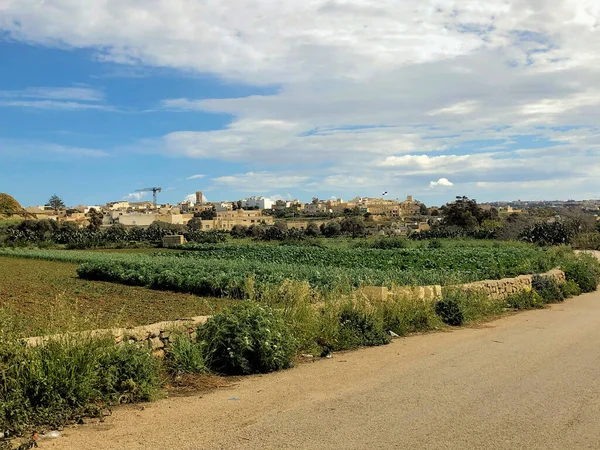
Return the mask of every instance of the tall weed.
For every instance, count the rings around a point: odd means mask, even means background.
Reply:
[[[92,339],[76,342],[66,338],[59,340],[51,340],[37,347],[24,347],[15,340],[2,342],[0,366],[0,429],[15,432],[22,432],[30,426],[44,426],[57,427],[80,417],[99,414],[102,408],[119,402],[148,401],[156,395],[161,384],[160,373],[160,364],[151,354],[149,350],[126,344],[117,347],[111,339]]]
[[[591,292],[596,290],[600,281],[600,263],[596,257],[589,253],[583,253],[572,257],[563,262],[562,268],[565,273],[566,279],[572,281],[576,282],[579,286],[582,292]]]

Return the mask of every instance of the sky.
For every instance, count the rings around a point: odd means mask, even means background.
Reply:
[[[54,192],[71,205],[92,205],[125,199],[146,200],[152,195],[135,191],[154,186],[163,187],[158,201],[175,203],[201,189],[209,201],[234,200],[253,195],[301,199],[363,196],[401,198],[409,194],[429,205],[440,205],[464,194],[479,201],[600,198],[600,3],[596,0],[359,0],[82,0],[0,0],[0,192],[10,193],[23,205],[43,204]]]

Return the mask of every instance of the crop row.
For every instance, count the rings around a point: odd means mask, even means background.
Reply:
[[[180,258],[192,258],[198,260],[216,260],[256,262],[266,261],[279,264],[289,264],[356,269],[360,268],[390,271],[395,273],[404,271],[435,270],[468,273],[480,279],[508,277],[526,273],[533,273],[549,270],[555,262],[547,252],[539,248],[517,246],[446,248],[436,249],[424,248],[386,249],[364,248],[335,248],[304,246],[233,245],[229,244],[211,245],[194,244],[194,250],[180,254]]]
[[[354,249],[327,249],[287,246],[280,247],[272,246],[207,246],[204,251],[181,254],[151,255],[103,253],[80,251],[0,249],[0,256],[11,256],[80,263],[77,274],[84,279],[107,281],[159,289],[193,293],[199,295],[225,296],[236,298],[245,297],[250,286],[260,291],[268,287],[281,285],[285,280],[306,281],[314,288],[324,291],[368,285],[418,285],[458,283],[544,271],[558,264],[555,257],[539,250],[518,248],[512,249],[411,249],[398,251]]]

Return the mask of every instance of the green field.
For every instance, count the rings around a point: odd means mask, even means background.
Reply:
[[[325,247],[299,245],[211,244],[195,246],[195,250],[184,252],[136,253],[17,249],[0,249],[0,256],[79,263],[78,274],[80,278],[97,281],[109,281],[127,285],[182,292],[205,296],[244,298],[249,296],[249,284],[259,292],[270,287],[279,286],[286,280],[308,282],[312,288],[322,292],[354,288],[365,285],[418,285],[462,283],[485,279],[496,279],[524,274],[544,272],[560,264],[559,253],[531,246],[505,244],[489,245],[470,245],[466,240],[462,246],[443,246],[439,248],[429,248],[424,246],[386,250],[345,246]]]

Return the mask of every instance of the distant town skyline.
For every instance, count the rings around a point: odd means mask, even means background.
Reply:
[[[554,199],[528,199],[486,200],[477,199],[477,197],[467,195],[467,197],[475,199],[480,203],[492,204],[497,203],[510,203],[514,204],[521,203],[543,203],[592,202],[596,204],[600,204],[600,198],[576,199],[577,198]],[[403,196],[395,197],[376,195],[371,196],[365,195],[344,196],[324,198],[318,198],[322,201],[341,199],[348,201],[358,198],[381,198],[387,200],[392,200],[402,202],[409,196],[417,202],[421,202],[429,206],[441,206],[455,200],[456,196],[450,197],[441,203],[429,203],[408,193]],[[243,201],[244,199],[264,197],[275,202],[278,200],[290,201],[297,200],[303,203],[310,203],[315,196],[310,196],[306,198],[293,197],[272,197],[260,195],[248,195],[243,197],[231,199],[221,198],[209,198],[203,195],[205,203],[231,202]],[[127,202],[134,203],[152,203],[152,194],[138,198],[116,199],[91,203],[71,203],[65,202],[68,207],[83,206],[104,206],[111,203]],[[178,201],[171,201],[165,200],[159,193],[158,204],[168,204],[175,205],[185,202],[189,202],[192,204],[197,204],[197,197],[195,192]],[[22,203],[19,199],[15,197],[24,207],[31,206],[41,206],[46,204],[48,199],[35,203],[28,204]],[[63,200],[65,199],[59,195]]]

